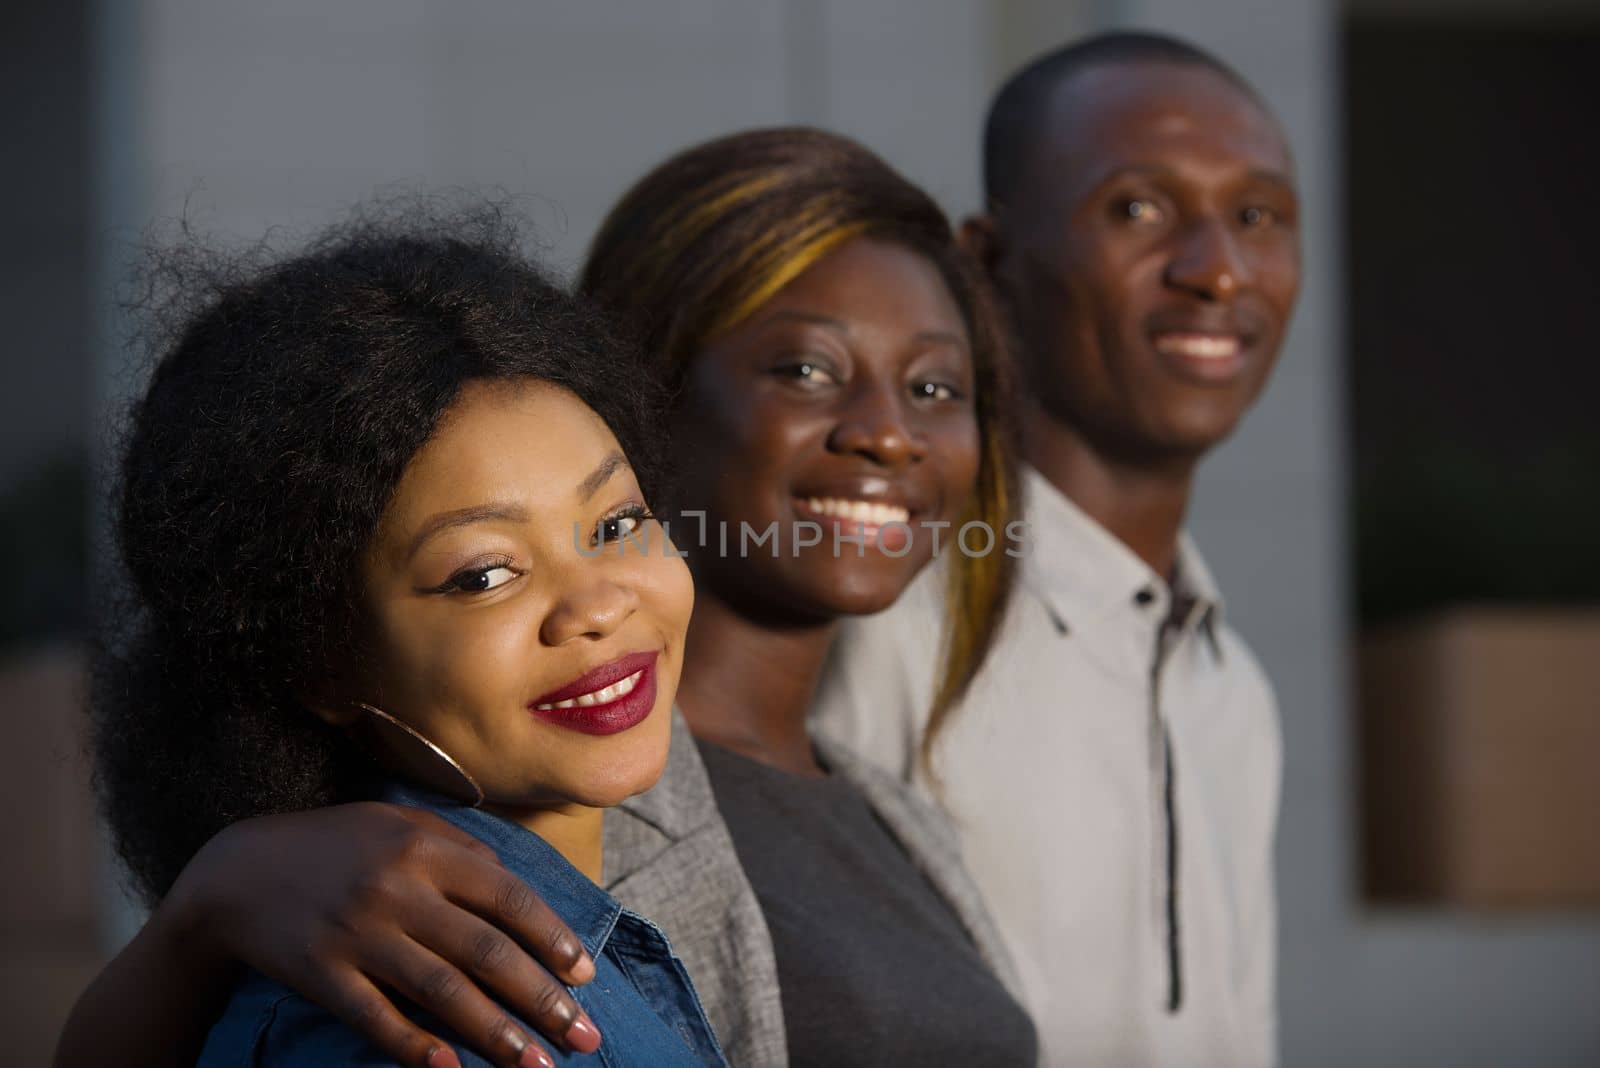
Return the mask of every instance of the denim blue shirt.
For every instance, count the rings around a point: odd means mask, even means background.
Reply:
[[[557,1065],[656,1068],[727,1064],[687,974],[659,927],[623,908],[534,833],[484,811],[469,808],[399,785],[386,791],[385,800],[431,810],[493,848],[507,869],[526,881],[578,936],[596,964],[596,976],[589,984],[569,989],[604,1036],[599,1052],[587,1056],[551,1049]],[[201,1068],[283,1068],[306,1065],[392,1066],[394,1062],[331,1014],[280,984],[252,972],[236,990],[222,1018],[211,1031],[198,1063]],[[466,1068],[491,1068],[434,1019],[413,1008],[412,1016],[423,1026],[453,1044]]]

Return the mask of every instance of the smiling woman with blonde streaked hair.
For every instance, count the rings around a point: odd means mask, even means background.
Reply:
[[[664,362],[669,380],[680,383],[696,350],[743,322],[783,287],[833,250],[862,237],[898,244],[917,252],[933,264],[961,310],[970,338],[980,456],[975,490],[951,532],[970,522],[983,523],[1000,538],[1018,515],[1014,439],[1003,417],[1011,381],[1000,321],[987,289],[956,243],[945,216],[932,200],[857,142],[810,128],[777,128],[737,134],[695,147],[668,160],[629,190],[607,216],[592,245],[578,285],[635,328],[647,352]],[[945,654],[922,750],[930,752],[942,726],[982,663],[1001,619],[1012,581],[1013,556],[999,552],[956,556],[947,570]]]
[[[995,309],[938,205],[874,154],[847,138],[805,127],[739,133],[691,148],[654,169],[626,192],[599,229],[578,288],[633,328],[671,385],[673,450],[685,484],[673,499],[698,595],[679,703],[770,933],[791,1063],[1032,1063],[1035,1042],[1026,1016],[995,979],[1009,968],[978,896],[949,852],[943,819],[902,784],[809,732],[808,716],[839,622],[892,606],[936,555],[935,534],[979,522],[1001,536],[1015,520],[1014,444],[1002,420],[1009,372]],[[997,536],[992,553],[946,551],[947,632],[928,735],[934,737],[984,659],[1008,598],[1014,562]],[[773,551],[722,551],[722,533],[777,530]],[[837,1032],[837,1020],[854,1019],[874,1040],[863,1047]],[[801,534],[809,523],[835,536],[813,546]],[[717,534],[702,541],[688,535],[690,515]],[[838,551],[849,533],[868,543],[859,552]],[[694,970],[714,983],[709,959]]]

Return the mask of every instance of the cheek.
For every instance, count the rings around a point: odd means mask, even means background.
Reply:
[[[1061,291],[1058,304],[1068,332],[1086,346],[1096,344],[1103,349],[1113,344],[1120,345],[1126,336],[1139,328],[1136,296],[1153,283],[1159,284],[1160,257],[1128,242],[1097,241],[1084,243],[1073,250],[1064,262]]]
[[[1299,252],[1295,246],[1289,245],[1280,250],[1265,263],[1262,269],[1263,287],[1284,319],[1290,314],[1298,294],[1300,278]]]
[[[688,483],[691,493],[713,492],[719,499],[719,510],[729,517],[764,515],[770,508],[770,497],[777,487],[787,484],[789,472],[797,460],[823,439],[825,423],[789,399],[769,396],[745,396],[737,411],[726,411],[684,431],[683,469],[689,476]]]
[[[1113,312],[1129,330],[1144,333],[1144,317],[1152,308],[1165,302],[1171,295],[1165,279],[1173,257],[1163,246],[1153,245],[1140,254],[1115,265],[1108,265],[1101,274],[1105,280],[1096,294],[1096,299]]]
[[[426,618],[395,621],[384,629],[385,653],[380,659],[386,674],[379,684],[395,707],[388,710],[418,724],[445,725],[442,721],[464,714],[470,717],[513,700],[526,661],[529,638],[534,630],[512,600],[502,604],[460,613],[428,613]]]
[[[975,490],[981,459],[981,439],[976,415],[970,413],[964,417],[951,420],[930,435],[930,457],[936,460],[942,496],[947,513],[958,513]]]
[[[749,464],[757,460],[763,451],[763,437],[769,431],[763,420],[757,417],[760,400],[729,388],[718,390],[700,389],[675,413],[672,437],[685,469],[696,476],[716,476],[720,470]]]
[[[674,651],[680,650],[693,608],[694,588],[690,572],[684,559],[666,553],[666,546],[652,545],[650,553],[631,578],[634,588],[640,593],[641,602],[655,618],[654,622]]]
[[[731,463],[750,463],[766,451],[774,431],[774,399],[742,370],[730,369],[718,374],[714,365],[708,365],[693,377],[675,422],[675,439],[701,465],[725,465]]]

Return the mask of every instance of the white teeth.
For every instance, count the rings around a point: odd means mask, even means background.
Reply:
[[[599,690],[569,700],[535,705],[537,710],[565,709],[575,707],[590,707],[611,702],[627,695],[633,691],[643,674],[641,670]]]
[[[820,515],[842,518],[853,522],[871,526],[882,526],[892,522],[907,523],[909,519],[909,512],[906,508],[875,502],[829,498],[807,498],[806,503],[809,510]]]
[[[1221,359],[1235,357],[1242,347],[1237,335],[1225,335],[1178,333],[1159,334],[1156,339],[1156,348],[1165,354],[1181,355],[1204,359]]]

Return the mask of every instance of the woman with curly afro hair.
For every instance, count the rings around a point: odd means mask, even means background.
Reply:
[[[92,709],[99,787],[121,856],[152,903],[170,892],[181,868],[221,829],[238,820],[378,798],[433,814],[465,850],[492,851],[579,937],[587,974],[559,1061],[594,1051],[604,1033],[609,1064],[723,1064],[720,1048],[662,933],[599,889],[602,810],[653,785],[664,766],[692,596],[690,577],[645,504],[658,485],[655,405],[638,363],[586,305],[555,287],[515,252],[516,232],[487,210],[469,217],[357,221],[284,260],[233,265],[167,256],[156,278],[182,283],[147,389],[134,408],[120,468],[114,527],[128,590],[116,642],[105,649]],[[262,974],[242,975],[198,1062],[204,1065],[385,1062],[363,1034]],[[467,902],[505,892],[492,877],[458,887]],[[450,1064],[458,1038],[443,1029],[428,1062]],[[550,1055],[530,1047],[526,1063],[551,1063]]]
[[[809,730],[808,715],[844,619],[884,611],[925,576],[947,619],[929,737],[947,720],[992,645],[1014,579],[1012,552],[939,552],[941,532],[978,526],[1011,539],[1017,504],[1013,440],[1003,416],[1007,367],[995,308],[935,202],[862,145],[822,130],[783,128],[739,133],[687,149],[646,174],[618,202],[596,236],[578,286],[643,340],[641,375],[665,374],[675,460],[684,475],[668,516],[698,589],[669,764],[659,786],[605,816],[604,887],[663,926],[692,975],[729,1060],[739,1065],[1033,1064],[1037,1045],[998,932],[961,860],[946,819],[905,783]],[[126,1052],[146,1063],[159,1038],[206,1014],[202,984],[221,958],[248,961],[355,1023],[401,1064],[426,1065],[436,1040],[373,990],[400,990],[499,1064],[532,1063],[531,1034],[565,1042],[575,1019],[572,996],[549,977],[576,982],[569,938],[523,895],[463,906],[459,887],[469,874],[492,878],[391,812],[347,807],[242,825],[215,839],[181,878],[178,907],[159,910],[151,939],[117,961],[88,1018],[104,1021],[129,1002]],[[149,977],[171,976],[172,1000],[153,1004]],[[263,868],[263,849],[293,861],[287,871]]]

